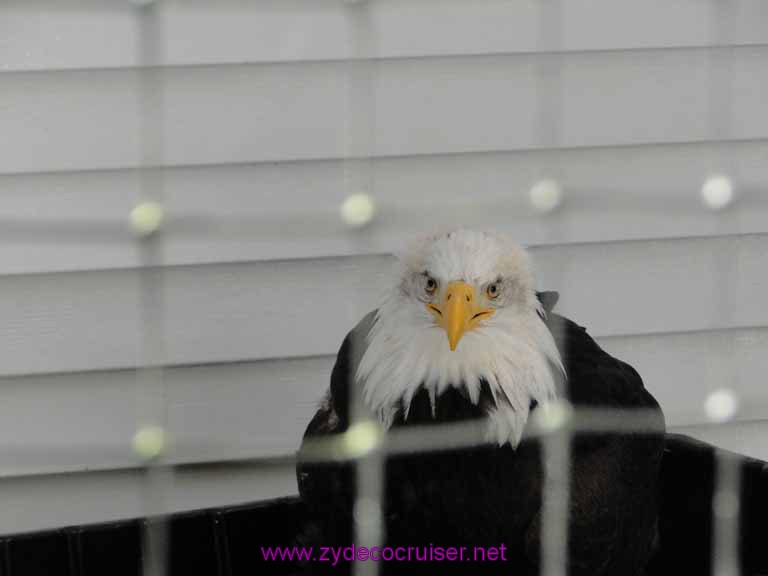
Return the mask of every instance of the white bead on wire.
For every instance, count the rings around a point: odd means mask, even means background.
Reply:
[[[358,193],[348,196],[340,206],[340,211],[342,219],[346,225],[352,228],[361,228],[369,224],[374,218],[376,211],[376,207],[374,199],[369,194],[363,193]]]
[[[733,202],[734,196],[734,188],[732,180],[729,176],[722,174],[716,174],[707,178],[703,184],[700,193],[703,204],[711,210],[718,211],[727,207]]]
[[[151,460],[163,455],[167,447],[167,437],[164,429],[159,426],[149,425],[141,428],[136,432],[132,440],[132,446],[135,453],[142,458],[147,460]]]
[[[563,190],[561,184],[556,180],[548,178],[537,181],[529,190],[529,200],[532,207],[538,214],[545,214],[553,212],[561,205],[563,196]]]
[[[722,423],[731,420],[735,415],[738,409],[738,400],[734,392],[728,389],[719,389],[709,394],[706,399],[704,406],[706,414],[713,422]]]
[[[165,212],[163,206],[157,202],[149,201],[138,203],[130,212],[129,219],[131,227],[135,234],[140,237],[146,237],[152,235],[160,229],[165,219]]]

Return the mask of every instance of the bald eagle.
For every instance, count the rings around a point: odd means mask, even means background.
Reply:
[[[632,367],[604,352],[581,326],[553,312],[558,295],[537,291],[530,259],[525,250],[501,234],[459,230],[418,241],[400,259],[400,272],[385,300],[352,330],[341,345],[331,377],[330,388],[305,433],[305,439],[344,432],[350,424],[350,387],[356,387],[368,412],[388,429],[478,419],[489,441],[483,446],[436,452],[390,456],[386,462],[384,511],[386,546],[506,547],[506,561],[472,566],[439,562],[440,573],[471,573],[538,574],[542,505],[543,463],[539,442],[525,439],[524,432],[533,412],[563,396],[577,407],[606,407],[625,410],[641,409],[657,414],[656,428],[664,430],[663,412]],[[572,441],[568,557],[569,574],[595,575],[641,575],[652,555],[657,532],[657,482],[664,441],[662,434],[580,435]],[[296,469],[300,493],[309,511],[311,526],[303,538],[318,545],[351,545],[355,479],[349,465],[338,463],[300,463]],[[408,573],[408,562],[382,562],[384,573]],[[419,562],[410,567],[416,573],[428,573],[427,564]],[[314,567],[327,574],[328,565]]]

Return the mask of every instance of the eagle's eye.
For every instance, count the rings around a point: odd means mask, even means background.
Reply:
[[[501,291],[501,283],[499,280],[488,285],[486,289],[486,293],[489,299],[496,299],[499,295]]]
[[[437,289],[437,281],[427,275],[424,284],[424,288],[425,292],[429,295],[434,295]]]

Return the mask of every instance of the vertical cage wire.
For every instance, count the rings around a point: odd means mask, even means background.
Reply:
[[[144,460],[145,470],[143,489],[146,522],[142,545],[143,573],[147,576],[164,576],[167,572],[168,532],[166,502],[173,469],[164,463],[167,446],[167,402],[163,374],[165,355],[162,234],[163,200],[162,164],[164,141],[164,94],[162,77],[163,37],[158,2],[137,0],[135,9],[138,32],[138,92],[140,116],[139,139],[141,150],[141,165],[139,171],[139,202],[131,214],[131,223],[137,236],[140,265],[138,274],[142,361],[137,373],[137,412],[138,428],[133,447]]]
[[[740,574],[739,552],[741,467],[737,458],[725,452],[716,452],[714,467],[715,474],[712,498],[712,571],[715,576],[735,576]],[[708,103],[709,125],[713,138],[719,141],[728,141],[732,132],[733,67],[733,49],[731,41],[734,6],[733,0],[711,0],[710,31],[714,48],[710,50]],[[718,297],[713,320],[716,325],[731,325],[733,321],[733,300],[729,285],[738,272],[733,252],[728,245],[728,249],[714,253],[712,262],[714,286]],[[726,150],[725,155],[712,160],[717,174],[724,179],[720,185],[733,187],[738,181],[732,154]],[[727,387],[734,382],[727,382],[720,393],[721,401],[733,403],[729,414],[728,406],[723,407],[722,414],[709,415],[724,423],[732,417],[737,399],[734,392]],[[738,372],[735,357],[735,344],[726,351],[732,378],[737,378]]]
[[[571,432],[566,421],[555,427],[550,434],[541,440],[543,449],[544,484],[542,490],[541,535],[541,560],[539,573],[545,576],[563,576],[567,575],[568,557],[568,539],[570,487],[570,452]]]
[[[366,0],[347,0],[344,4],[345,21],[349,48],[346,64],[346,99],[345,156],[343,164],[345,197],[350,198],[355,194],[374,200],[373,166],[375,95],[373,60],[375,52],[370,3]],[[357,360],[350,363],[351,373],[347,375],[350,398],[350,420],[349,439],[353,450],[359,450],[359,455],[353,462],[355,473],[353,519],[353,536],[355,544],[369,549],[381,546],[385,537],[383,502],[385,486],[385,458],[381,450],[379,425],[371,419],[364,405],[361,389],[357,385],[355,371]],[[375,576],[378,572],[378,563],[354,559],[352,567],[353,576]],[[359,359],[365,347],[364,334],[356,331],[351,342],[351,357]],[[363,223],[359,229],[350,230],[351,241],[359,245],[368,241],[367,226]]]
[[[571,458],[570,452],[572,435],[569,424],[566,383],[560,391],[562,399],[548,408],[544,406],[539,409],[539,419],[548,433],[540,440],[543,478],[540,524],[540,574],[547,576],[564,576],[567,572]],[[556,151],[562,136],[562,85],[563,67],[562,56],[563,12],[561,0],[541,0],[538,4],[538,49],[536,74],[537,102],[536,127],[539,147]],[[552,239],[561,239],[562,215],[544,214],[545,224]],[[547,185],[556,188],[549,192],[562,194],[559,154],[555,154],[548,178],[556,178]],[[551,280],[557,287],[562,276],[562,269],[557,267]],[[555,339],[562,339],[562,334],[554,333]],[[563,356],[562,360],[565,365],[568,360]]]
[[[739,558],[739,540],[741,503],[740,498],[741,466],[737,456],[724,452],[719,454],[715,462],[716,475],[712,501],[713,517],[712,573],[716,576],[736,576],[741,574]]]

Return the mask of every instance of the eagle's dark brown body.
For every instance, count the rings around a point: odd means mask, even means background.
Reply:
[[[483,574],[538,574],[542,476],[541,453],[537,442],[524,440],[518,448],[493,446],[393,457],[386,463],[386,544],[390,546],[497,546],[505,544],[507,561],[464,565],[444,561],[430,567],[422,563],[381,562],[385,574],[427,573],[436,568],[440,573]],[[657,481],[664,443],[663,433],[640,435],[593,435],[576,438],[572,447],[571,511],[569,521],[569,573],[594,576],[642,574],[652,555],[657,535]],[[573,405],[657,412],[657,429],[663,429],[663,414],[634,369],[604,352],[580,326],[548,310],[546,322],[555,339],[567,372],[566,392]],[[299,490],[310,511],[311,527],[303,537],[316,545],[345,545],[351,543],[353,476],[348,465],[301,465],[298,469]],[[350,351],[352,338],[363,336],[371,320],[367,318],[347,338],[339,351],[328,396],[308,427],[304,438],[340,432],[347,428],[350,375],[354,373]],[[406,420],[401,413],[395,421],[395,427],[482,418],[493,401],[489,391],[474,405],[458,386],[437,397],[434,416],[426,390],[416,393]],[[540,297],[548,309],[555,303],[546,295]],[[344,571],[350,566],[344,562],[337,570]]]

